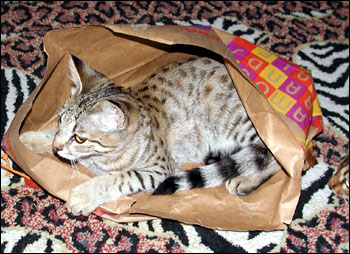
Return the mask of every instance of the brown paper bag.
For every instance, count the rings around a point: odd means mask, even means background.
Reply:
[[[44,79],[19,109],[2,142],[2,147],[21,168],[42,187],[56,197],[66,200],[73,187],[93,176],[88,170],[80,166],[75,170],[52,155],[35,154],[19,141],[19,134],[31,130],[48,130],[57,126],[57,113],[70,94],[70,83],[67,65],[69,54],[73,54],[118,84],[126,87],[134,85],[143,80],[158,68],[172,61],[193,55],[204,55],[210,57],[218,57],[223,59],[244,105],[260,136],[284,168],[262,185],[259,189],[244,197],[230,195],[223,186],[212,189],[196,189],[163,196],[153,196],[149,194],[139,194],[123,197],[100,207],[96,213],[106,218],[121,222],[128,222],[146,220],[154,218],[165,218],[177,220],[184,223],[201,225],[205,227],[226,230],[270,230],[283,229],[283,223],[290,223],[300,194],[301,174],[303,168],[309,165],[305,163],[312,139],[320,129],[315,128],[311,119],[315,115],[320,117],[317,96],[313,96],[313,108],[309,117],[309,125],[303,129],[288,117],[271,106],[275,101],[268,101],[258,86],[261,82],[252,82],[248,72],[237,63],[234,56],[238,49],[230,49],[231,44],[236,37],[222,31],[208,27],[198,27],[127,25],[106,25],[101,26],[90,25],[47,32],[44,38],[44,48],[49,57]]]

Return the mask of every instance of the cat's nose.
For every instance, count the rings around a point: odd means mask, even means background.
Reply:
[[[54,154],[56,154],[63,149],[63,146],[57,145],[53,145],[53,150]]]
[[[53,150],[54,154],[57,154],[61,149],[62,151],[62,149],[56,146],[53,146]]]
[[[52,149],[54,154],[56,154],[60,151],[63,150],[64,144],[61,137],[57,134],[59,134],[58,132],[54,138],[52,145]]]

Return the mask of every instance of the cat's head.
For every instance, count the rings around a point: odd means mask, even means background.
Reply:
[[[76,57],[72,56],[69,63],[70,78],[72,82],[71,96],[66,102],[59,113],[59,123],[58,130],[53,142],[53,150],[60,156],[69,160],[75,160],[79,158],[85,158],[96,155],[109,153],[117,149],[122,149],[123,143],[127,134],[128,120],[128,114],[127,105],[111,99],[109,93],[113,92],[112,86],[107,77],[91,68],[90,66]]]

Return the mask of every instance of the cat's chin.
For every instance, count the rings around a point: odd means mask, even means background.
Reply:
[[[68,164],[73,164],[71,163],[75,160],[70,160],[57,155],[56,153],[56,157],[61,161]]]
[[[63,154],[60,150],[59,152],[55,154],[58,157],[62,160],[66,162],[76,161],[78,158],[76,156],[68,154]]]

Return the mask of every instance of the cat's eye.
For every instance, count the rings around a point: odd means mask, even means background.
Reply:
[[[84,143],[86,140],[85,138],[82,138],[77,135],[74,136],[74,137],[76,141],[80,144]]]

